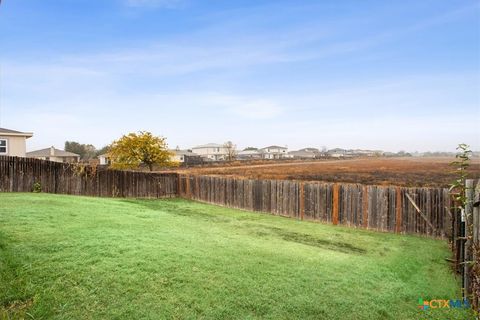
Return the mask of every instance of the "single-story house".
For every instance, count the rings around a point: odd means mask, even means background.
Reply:
[[[346,150],[344,149],[339,148],[335,148],[333,149],[329,149],[327,153],[329,157],[336,158],[344,158],[346,155]]]
[[[9,156],[26,157],[26,140],[34,135],[30,132],[22,132],[4,128],[0,128],[0,156]]]
[[[250,148],[251,149],[247,149],[238,152],[237,157],[240,160],[247,160],[260,159],[262,158],[262,154],[258,149],[254,149]]]
[[[227,148],[224,145],[220,144],[212,143],[208,143],[210,144],[200,145],[192,148],[192,152],[200,156],[205,159],[207,159],[213,161],[217,161],[224,160],[227,158],[229,153]]]
[[[169,151],[173,153],[172,161],[183,163],[187,161],[188,162],[187,158],[190,157],[198,157],[200,156],[195,153],[194,153],[190,150],[186,150],[174,149],[176,150],[171,150]]]
[[[62,150],[56,149],[52,145],[52,147],[44,149],[34,151],[26,153],[26,157],[30,158],[34,158],[43,160],[47,160],[55,162],[62,162],[75,163],[80,161],[80,155]]]
[[[294,151],[289,152],[289,155],[297,159],[312,159],[316,158],[316,157],[318,153],[317,153],[303,149],[302,150]]]

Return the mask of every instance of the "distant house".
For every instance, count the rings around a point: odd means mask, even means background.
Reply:
[[[0,128],[0,156],[9,156],[26,157],[26,140],[34,135],[30,132],[23,132],[2,128]]]
[[[306,148],[304,148],[297,151],[300,151],[309,152],[317,154],[321,152],[320,151],[318,148],[308,147]]]
[[[264,159],[278,159],[289,158],[293,157],[288,154],[288,148],[274,145],[273,145],[260,149],[260,151]]]
[[[173,153],[172,161],[183,163],[188,162],[189,158],[197,158],[200,156],[195,153],[194,153],[190,150],[181,150],[177,148],[178,149],[172,150],[169,151]]]
[[[347,153],[345,149],[337,148],[333,149],[329,149],[327,153],[329,157],[336,158],[343,158],[345,157]]]
[[[102,165],[110,165],[111,163],[111,161],[108,155],[109,154],[103,154],[98,156],[99,164]]]
[[[354,154],[359,156],[363,156],[370,157],[379,156],[383,154],[383,151],[379,150],[369,150],[355,149],[357,150],[353,150]]]
[[[80,161],[80,155],[62,150],[56,149],[52,146],[52,147],[44,149],[34,151],[26,153],[26,157],[52,161],[57,162],[63,162],[74,163]]]
[[[262,157],[262,153],[257,149],[253,148],[249,148],[238,152],[237,157],[240,160],[246,160],[261,159]]]
[[[307,148],[296,151],[293,151],[289,152],[289,155],[296,159],[313,159],[317,157],[317,154],[320,152],[314,152],[307,149],[309,148]]]
[[[192,152],[200,156],[205,159],[207,159],[213,161],[217,161],[224,160],[227,158],[228,154],[228,150],[225,146],[221,144],[210,143],[205,145],[200,145],[192,148]]]

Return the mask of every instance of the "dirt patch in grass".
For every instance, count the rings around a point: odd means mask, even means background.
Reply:
[[[27,311],[34,303],[33,298],[29,298],[24,300],[17,300],[8,303],[0,308],[0,319],[25,319],[28,314]]]

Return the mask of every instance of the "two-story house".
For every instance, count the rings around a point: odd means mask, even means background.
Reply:
[[[207,159],[213,161],[219,161],[224,160],[228,157],[229,151],[227,147],[221,144],[212,143],[208,143],[210,144],[200,145],[192,148],[192,152],[200,156],[205,159]]]
[[[0,128],[0,156],[9,156],[26,157],[26,140],[34,135],[30,132],[23,132],[2,128]]]
[[[288,154],[288,148],[274,145],[273,145],[260,149],[260,151],[264,159],[279,159],[288,158],[292,157]]]

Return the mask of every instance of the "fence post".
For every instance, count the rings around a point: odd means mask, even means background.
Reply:
[[[305,192],[304,187],[305,187],[303,182],[301,182],[299,188],[300,186],[300,193],[299,202],[300,200],[299,206],[300,216],[301,220],[304,220],[305,208]]]
[[[368,207],[369,199],[368,186],[364,186],[363,189],[363,205],[362,209],[363,213],[363,226],[364,228],[368,228]]]
[[[465,298],[470,298],[471,290],[471,268],[470,264],[473,258],[472,249],[472,242],[469,231],[472,227],[473,206],[474,196],[474,180],[468,179],[465,184],[465,194],[466,198],[465,213],[465,235],[466,241],[464,247],[464,292]]]
[[[338,224],[339,206],[339,186],[336,182],[333,186],[333,202],[332,217],[332,221],[334,225],[337,225]]]
[[[395,228],[396,233],[400,233],[402,230],[402,204],[401,191],[400,187],[396,187],[396,230]]]
[[[185,177],[186,177],[186,191],[185,189],[186,198],[190,199],[191,197],[190,180],[190,175],[187,174]]]
[[[474,263],[478,266],[480,261],[477,254],[479,249],[480,241],[480,180],[478,180],[474,191],[475,195],[473,207],[473,243],[473,255],[472,255]],[[479,290],[479,277],[478,270],[473,271],[472,278],[474,279],[473,283],[472,292],[474,293],[472,299],[472,305],[474,310],[479,311],[479,298],[478,294]]]

